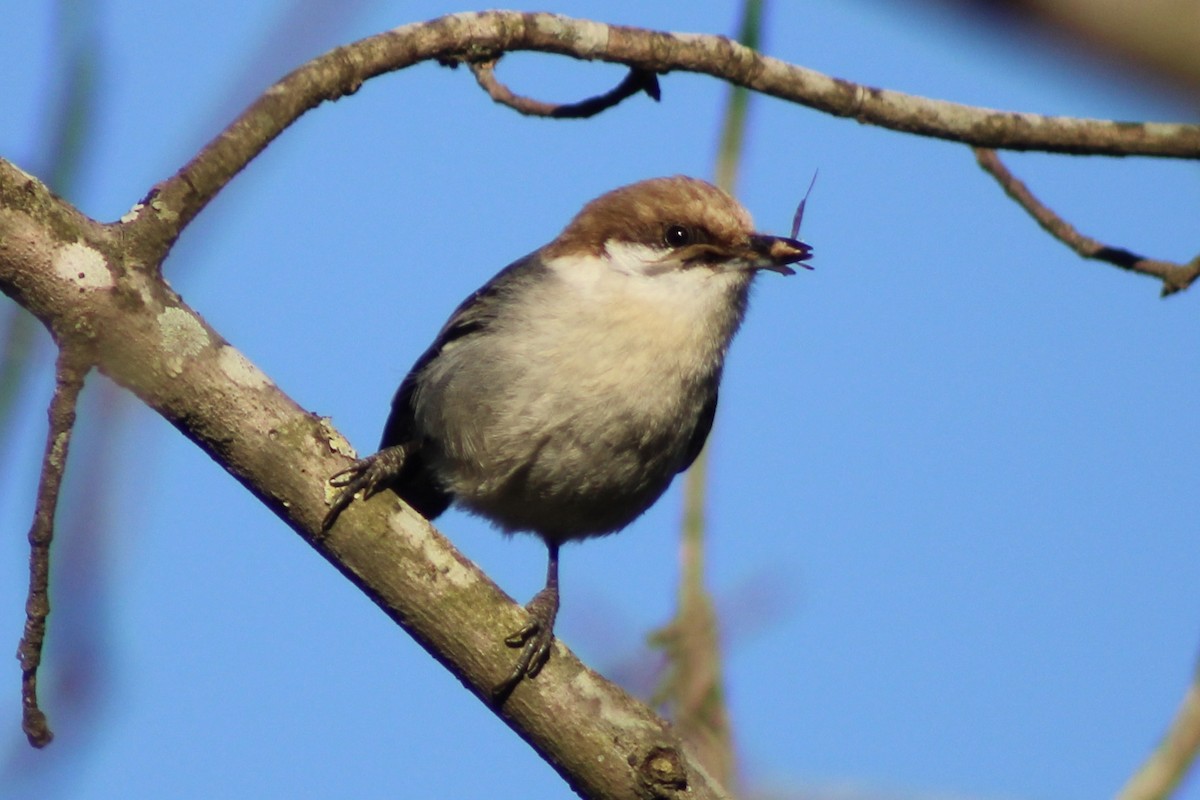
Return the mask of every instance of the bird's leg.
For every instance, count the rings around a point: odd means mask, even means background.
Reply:
[[[412,448],[410,442],[383,449],[371,456],[355,461],[352,465],[328,478],[330,485],[342,489],[332,503],[329,511],[322,522],[322,532],[328,532],[342,511],[351,503],[358,492],[362,490],[364,499],[369,498],[399,475]]]
[[[544,586],[525,607],[532,620],[505,639],[506,646],[522,649],[514,668],[508,677],[493,688],[493,698],[501,703],[524,677],[533,678],[537,675],[548,660],[554,638],[553,629],[559,606],[558,575],[558,557],[559,545],[555,542],[547,542],[549,554],[546,581]]]

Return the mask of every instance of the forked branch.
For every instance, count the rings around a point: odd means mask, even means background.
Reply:
[[[1200,126],[1177,123],[1132,123],[996,111],[865,86],[762,55],[723,36],[672,33],[605,24],[544,13],[489,11],[456,14],[404,26],[333,50],[300,67],[268,89],[176,175],[155,186],[130,217],[130,232],[139,231],[143,262],[160,262],[181,230],[248,163],[296,119],[319,104],[353,93],[368,79],[425,61],[487,61],[510,51],[536,51],[623,64],[644,75],[683,71],[707,74],[739,86],[828,113],[903,132],[951,140],[979,147],[1099,155],[1138,155],[1200,160]]]

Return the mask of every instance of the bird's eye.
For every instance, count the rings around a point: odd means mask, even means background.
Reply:
[[[664,236],[664,240],[668,247],[679,248],[692,244],[695,240],[695,236],[693,232],[689,227],[678,224],[671,224],[665,229]]]

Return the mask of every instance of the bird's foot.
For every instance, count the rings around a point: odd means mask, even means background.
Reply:
[[[322,523],[321,532],[328,532],[340,514],[353,500],[356,494],[361,491],[365,500],[399,476],[410,450],[405,444],[386,448],[373,455],[356,461],[347,468],[336,473],[328,479],[330,485],[341,490],[334,499]]]
[[[548,661],[554,638],[553,629],[559,606],[558,586],[546,586],[524,607],[531,618],[527,624],[507,637],[504,643],[511,648],[522,648],[517,662],[509,676],[493,688],[492,695],[495,702],[502,703],[523,678],[534,678]]]

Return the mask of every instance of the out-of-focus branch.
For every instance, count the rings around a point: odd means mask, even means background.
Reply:
[[[1185,264],[1144,257],[1123,248],[1109,246],[1084,235],[1034,196],[1025,184],[1014,176],[1001,161],[994,150],[975,147],[975,155],[980,166],[995,178],[1007,194],[1029,213],[1043,229],[1084,258],[1102,261],[1132,272],[1157,278],[1162,282],[1162,295],[1166,296],[1187,288],[1200,276],[1200,255]]]
[[[683,520],[680,551],[680,583],[675,618],[650,639],[666,652],[668,669],[656,698],[665,705],[683,738],[712,773],[726,786],[735,786],[737,765],[722,676],[721,634],[715,604],[705,578],[706,503],[709,447],[704,447],[685,476]],[[734,194],[751,94],[743,87],[733,86],[728,93],[716,158],[716,184]],[[760,45],[764,2],[760,0],[744,0],[737,39],[743,45],[756,51]]]
[[[1182,781],[1200,753],[1200,663],[1193,672],[1193,679],[1168,730],[1161,743],[1118,794],[1116,800],[1161,800],[1170,796]]]
[[[14,429],[16,421],[16,406],[29,381],[30,369],[30,354],[33,350],[36,322],[19,308],[7,307],[0,311],[0,456],[2,456],[10,432]]]
[[[47,619],[50,609],[48,593],[50,546],[53,538],[56,510],[75,418],[76,403],[86,374],[90,366],[77,347],[66,346],[60,352],[56,369],[56,385],[49,409],[49,427],[33,519],[28,536],[30,547],[29,583],[24,631],[17,651],[22,671],[22,727],[30,744],[40,748],[48,744],[53,738],[46,716],[39,705],[37,691],[38,672],[41,662]]]
[[[1119,60],[1120,68],[1153,72],[1160,79],[1165,78],[1193,94],[1200,85],[1200,17],[1195,4],[1186,0],[1141,0],[1132,3],[1125,0],[1003,0],[1008,12],[1049,26],[1078,44],[1089,48],[1110,64]]]
[[[92,15],[86,4],[74,4],[69,0],[57,0],[55,15],[58,27],[53,34],[54,50],[48,69],[55,78],[54,94],[57,98],[49,105],[47,118],[40,124],[42,151],[37,160],[40,164],[38,172],[58,195],[69,196],[85,155],[84,147],[90,127],[95,118],[95,76],[98,46],[88,30],[88,20]],[[27,388],[30,380],[36,322],[19,309],[8,307],[0,310],[0,455],[16,422],[15,407]]]
[[[655,74],[632,68],[623,80],[609,92],[574,103],[566,104],[554,104],[515,94],[495,76],[495,68],[498,58],[469,63],[469,67],[481,88],[496,102],[509,107],[524,115],[564,119],[580,119],[594,116],[643,91],[655,101],[660,100],[661,91]]]

